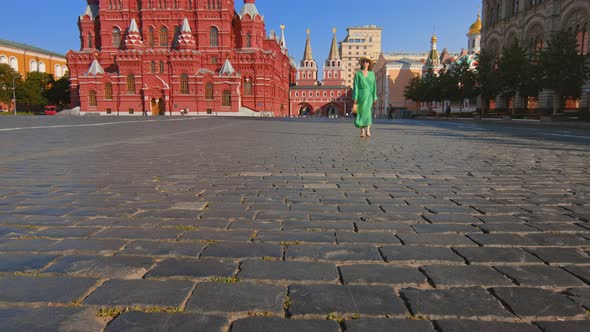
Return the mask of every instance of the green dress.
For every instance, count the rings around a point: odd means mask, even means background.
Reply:
[[[360,128],[372,125],[372,108],[375,101],[377,100],[375,75],[373,71],[368,71],[366,78],[361,71],[358,71],[355,76],[353,90],[353,100],[357,102],[357,114],[355,120],[355,127]]]

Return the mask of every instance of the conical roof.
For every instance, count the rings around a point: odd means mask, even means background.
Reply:
[[[234,74],[235,72],[235,71],[228,58],[226,60],[220,71],[220,76],[230,76]]]
[[[304,54],[304,60],[313,60],[311,45],[310,36],[310,31],[308,28],[306,32],[307,33],[307,37],[306,42]]]
[[[99,74],[103,74],[105,73],[102,67],[99,63],[97,59],[95,59],[92,63],[87,73],[95,76]]]
[[[329,60],[336,60],[340,59],[340,56],[338,50],[336,38],[336,28],[334,28],[333,31],[333,37],[329,55]]]

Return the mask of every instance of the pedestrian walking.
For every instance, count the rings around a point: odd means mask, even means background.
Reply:
[[[448,104],[447,105],[445,112],[445,116],[448,117],[449,117],[451,112],[451,108],[450,103]]]
[[[389,104],[388,111],[388,119],[393,119],[394,108],[393,108],[392,104]]]
[[[357,111],[355,119],[355,126],[361,129],[361,137],[371,136],[370,130],[372,123],[372,107],[377,100],[376,87],[376,81],[374,73],[372,70],[374,63],[372,60],[366,57],[362,57],[359,61],[361,70],[356,73],[353,88],[353,98],[354,104],[357,108]]]

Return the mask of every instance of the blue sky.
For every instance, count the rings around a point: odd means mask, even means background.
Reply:
[[[298,63],[303,56],[307,28],[311,30],[313,56],[318,63],[323,63],[328,54],[332,36],[332,28],[337,28],[337,41],[345,39],[347,27],[373,24],[383,28],[383,51],[427,51],[430,46],[430,38],[435,30],[439,40],[438,49],[448,48],[452,52],[468,47],[466,34],[469,27],[476,19],[481,0],[363,0],[359,1],[345,0],[257,0],[256,4],[260,13],[265,17],[267,33],[273,30],[280,34],[280,25],[284,23],[287,45],[290,53]],[[64,54],[70,49],[78,50],[80,46],[77,19],[86,9],[86,0],[2,0],[2,17],[0,21],[0,38],[33,45],[56,52]],[[243,0],[235,0],[237,12],[242,8]]]

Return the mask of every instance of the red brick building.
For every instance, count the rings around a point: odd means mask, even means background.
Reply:
[[[81,113],[116,114],[175,115],[186,109],[190,115],[210,114],[227,115],[253,115],[271,111],[275,116],[288,115],[289,99],[289,88],[295,77],[295,69],[284,46],[284,38],[267,37],[263,17],[258,11],[254,0],[245,0],[241,12],[235,12],[234,0],[88,0],[88,6],[84,14],[79,17],[81,48],[79,52],[69,51],[67,57],[71,80],[71,95],[74,106],[81,106]]]
[[[339,53],[336,41],[335,30],[333,30],[333,38],[330,53],[323,67],[323,81],[318,81],[318,67],[312,56],[310,34],[308,29],[304,57],[297,70],[296,85],[291,87],[290,96],[291,94],[291,116],[298,116],[302,115],[311,116],[344,116],[351,111],[351,89],[346,86],[344,72],[344,65]]]

